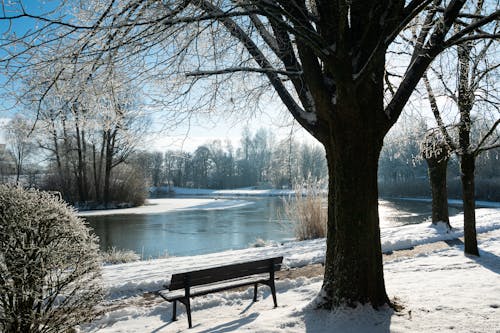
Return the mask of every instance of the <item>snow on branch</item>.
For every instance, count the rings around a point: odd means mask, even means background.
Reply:
[[[240,72],[247,72],[264,73],[262,74],[269,73],[273,73],[280,74],[288,76],[298,76],[304,74],[301,72],[294,72],[283,70],[279,70],[272,68],[266,68],[244,67],[231,67],[233,68],[228,68],[217,70],[204,70],[194,71],[186,74],[186,76],[205,76],[225,74]]]

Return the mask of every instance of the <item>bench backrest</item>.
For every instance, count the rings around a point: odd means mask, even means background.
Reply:
[[[173,274],[171,280],[169,287],[170,290],[184,289],[187,285],[191,286],[195,286],[207,284],[229,280],[257,274],[268,273],[280,270],[283,258],[282,256],[267,259],[221,266],[182,273]]]

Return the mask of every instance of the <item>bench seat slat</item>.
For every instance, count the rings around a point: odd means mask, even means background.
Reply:
[[[173,274],[168,286],[168,290],[159,291],[159,295],[166,300],[173,303],[172,320],[176,320],[176,310],[177,300],[185,305],[190,329],[192,326],[190,298],[250,285],[254,285],[254,296],[253,300],[257,301],[257,288],[258,284],[264,284],[270,287],[273,298],[274,306],[277,307],[276,292],[274,281],[275,272],[280,270],[283,259],[283,256],[247,262],[241,262],[228,265],[207,268]]]
[[[190,297],[202,296],[208,294],[236,288],[256,284],[254,283],[267,284],[269,281],[269,276],[263,275],[258,275],[245,278],[241,278],[230,280],[225,281],[221,283],[216,283],[194,287],[190,289]],[[172,301],[181,299],[185,297],[185,293],[183,289],[171,291],[164,290],[159,293],[161,297],[168,301]]]
[[[275,272],[276,271],[280,270],[282,259],[282,257],[268,259],[249,262],[238,263],[224,266],[220,266],[183,273],[178,273],[173,275],[169,286],[169,290],[183,289],[185,283],[184,278],[189,275],[189,282],[190,286],[194,286],[208,284],[215,282],[244,277],[253,274],[268,273],[270,270],[270,264],[273,263]]]

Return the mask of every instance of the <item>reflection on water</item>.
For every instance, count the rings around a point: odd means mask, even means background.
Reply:
[[[381,200],[379,202],[379,208],[380,224],[381,228],[399,226],[409,224],[414,224],[421,223],[431,218],[432,207],[430,202],[403,200],[394,199],[388,200]],[[449,212],[450,216],[456,215],[461,211],[457,208],[449,205]]]
[[[280,241],[288,240],[293,238],[292,228],[283,211],[283,205],[280,198],[245,198],[253,204],[242,207],[220,210],[199,210],[170,212],[159,214],[137,215],[115,215],[86,217],[95,233],[99,236],[101,249],[105,250],[114,246],[119,249],[132,249],[144,258],[155,258],[166,254],[176,256],[190,255],[217,252],[223,250],[244,248],[250,246],[258,239]],[[431,208],[430,203],[395,200],[380,200],[379,209],[382,228],[413,223],[420,223],[430,218]]]
[[[283,241],[292,237],[291,229],[283,219],[282,202],[280,198],[248,198],[253,204],[242,207],[220,210],[202,210],[180,211],[159,214],[139,215],[118,215],[86,217],[94,231],[100,238],[100,247],[104,250],[114,246],[121,249],[131,249],[146,258],[162,256],[166,253],[176,256],[208,253],[248,247],[258,239]]]

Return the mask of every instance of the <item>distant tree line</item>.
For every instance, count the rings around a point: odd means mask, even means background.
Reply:
[[[2,182],[23,176],[26,185],[59,191],[67,201],[81,205],[118,202],[129,202],[133,204],[144,200],[147,186],[159,187],[171,185],[180,187],[220,189],[255,186],[278,188],[291,188],[308,180],[326,183],[327,171],[324,149],[319,145],[298,141],[292,137],[277,139],[270,130],[262,128],[253,132],[246,128],[236,147],[229,141],[215,140],[198,147],[193,151],[168,150],[164,152],[139,150],[121,137],[128,135],[134,139],[133,133],[121,133],[117,128],[98,131],[89,129],[87,119],[80,135],[80,149],[76,135],[77,125],[72,123],[76,120],[69,115],[62,119],[59,113],[56,117],[41,120],[43,124],[52,128],[52,131],[45,131],[30,140],[21,140],[14,135],[1,150],[2,164],[0,175]],[[380,158],[379,171],[379,190],[382,196],[417,196],[428,197],[432,194],[429,184],[428,167],[421,155],[421,143],[428,126],[424,120],[400,124],[386,137]],[[495,149],[478,156],[476,164],[476,194],[479,200],[500,201],[500,170],[499,166],[500,149]],[[461,195],[459,162],[455,156],[451,156],[448,167],[447,184],[450,198],[460,199]],[[27,129],[26,120],[15,118],[7,128],[22,137],[21,129]],[[44,154],[47,159],[42,166],[33,162],[32,154]],[[139,126],[131,120],[130,129]],[[114,144],[106,148],[112,142],[113,134],[115,138]],[[104,185],[108,190],[104,199]]]
[[[269,130],[261,128],[253,133],[247,129],[243,131],[239,146],[235,148],[232,143],[216,140],[198,147],[192,152],[186,152],[171,150],[164,152],[141,152],[140,157],[150,184],[156,187],[171,185],[182,187],[221,189],[254,186],[261,186],[279,188],[290,188],[306,179],[312,179],[316,181],[324,181],[327,176],[327,169],[324,149],[319,145],[300,142],[292,138],[278,139]]]

